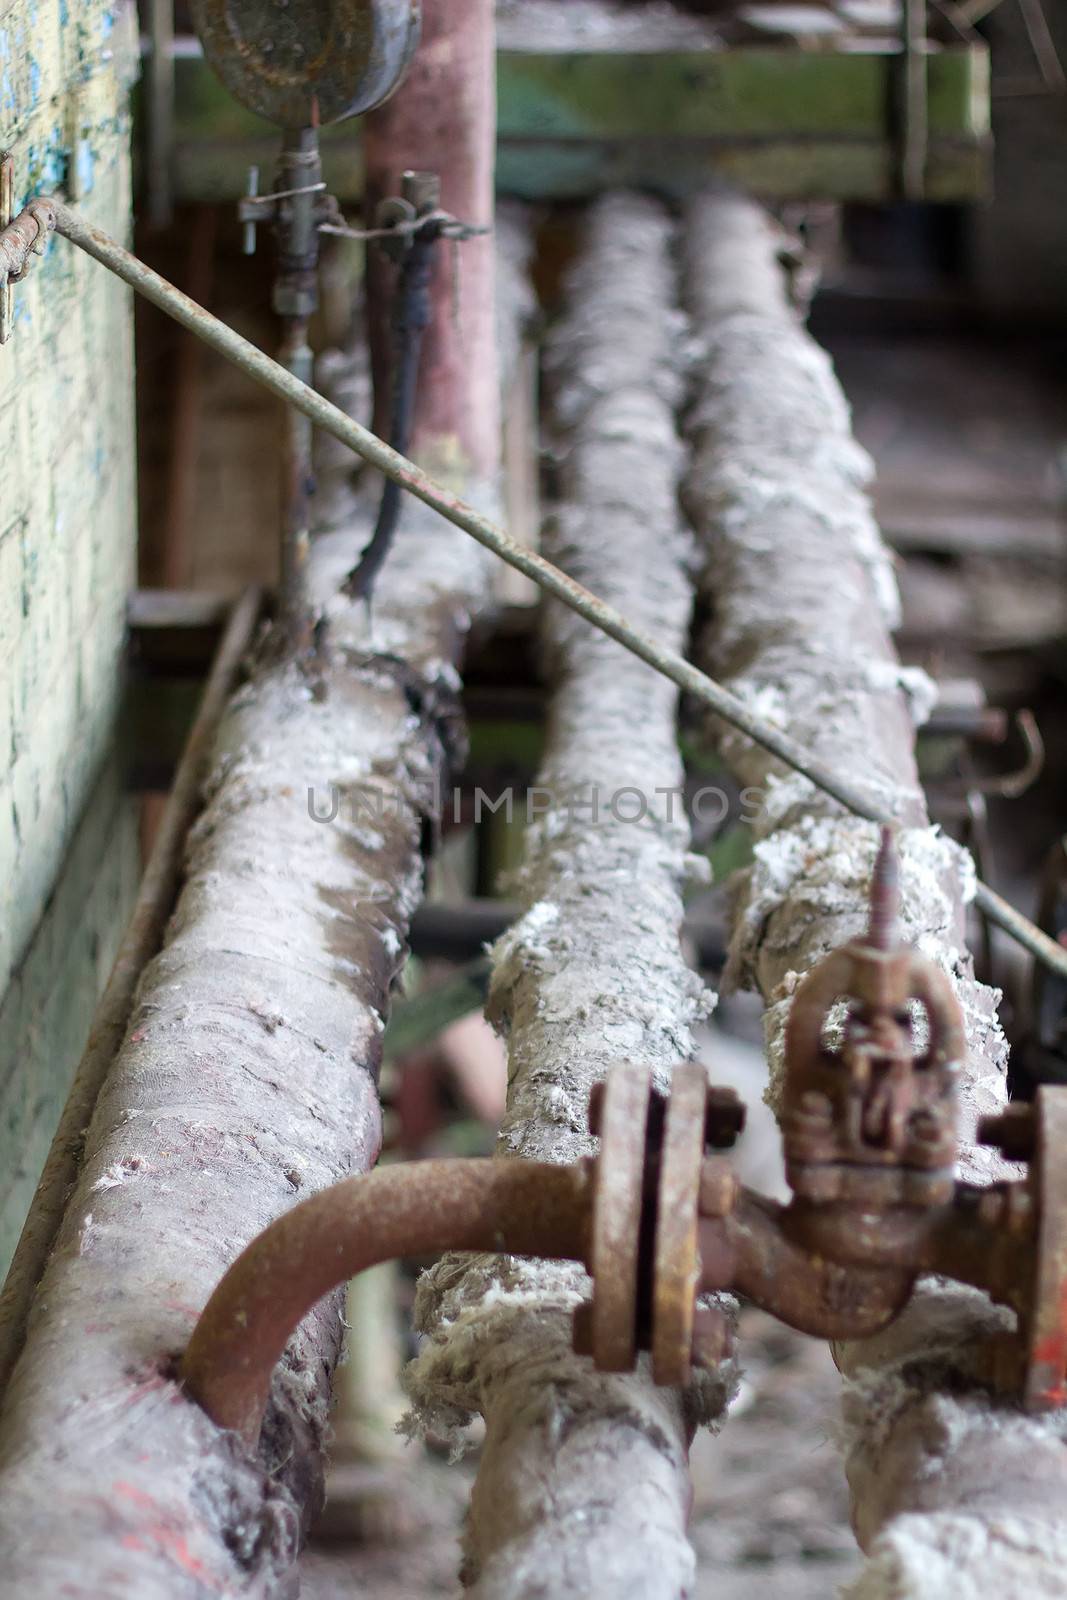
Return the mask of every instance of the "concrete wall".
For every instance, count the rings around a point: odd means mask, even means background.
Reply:
[[[19,1168],[24,1196],[28,1151],[44,1148],[80,1047],[108,940],[99,927],[104,902],[121,915],[119,886],[128,880],[132,831],[117,825],[118,790],[111,785],[111,819],[97,820],[94,847],[73,878],[66,902],[58,889],[62,868],[114,737],[120,695],[125,601],[134,577],[135,546],[132,328],[128,293],[109,275],[61,240],[53,240],[16,294],[15,335],[0,353],[0,1173]],[[136,24],[133,10],[96,0],[0,0],[0,146],[15,154],[16,207],[31,193],[60,189],[102,226],[126,238],[130,220],[128,93],[136,65]],[[51,900],[52,935],[43,920]],[[65,903],[68,926],[56,921]]]

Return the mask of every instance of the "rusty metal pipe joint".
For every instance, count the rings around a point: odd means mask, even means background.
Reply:
[[[216,1422],[255,1448],[269,1396],[272,1372],[296,1326],[320,1297],[368,1266],[394,1258],[468,1249],[584,1262],[593,1292],[574,1314],[574,1347],[604,1371],[627,1371],[648,1351],[655,1382],[674,1386],[732,1353],[732,1332],[724,1311],[700,1298],[718,1291],[736,1291],[800,1331],[834,1340],[870,1337],[900,1314],[922,1273],[937,1273],[974,1285],[1015,1311],[1018,1330],[989,1350],[988,1378],[1036,1411],[1067,1402],[1067,1183],[1053,1154],[1067,1143],[1067,1090],[1042,1088],[1033,1107],[1013,1106],[979,1133],[1029,1169],[1024,1180],[980,1189],[956,1181],[957,1127],[955,1080],[965,1043],[959,1008],[945,974],[897,941],[897,866],[888,829],[873,878],[869,929],[814,968],[795,995],[787,1033],[783,1137],[792,1201],[784,1206],[740,1186],[726,1152],[744,1128],[744,1107],[732,1091],[709,1085],[702,1065],[681,1064],[663,1095],[643,1065],[624,1062],[593,1089],[588,1116],[600,1153],[569,1167],[518,1160],[433,1161],[387,1168],[337,1184],[286,1213],[248,1246],[215,1289],[182,1362],[186,1388]]]

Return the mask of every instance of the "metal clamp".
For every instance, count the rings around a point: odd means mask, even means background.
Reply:
[[[26,277],[34,255],[44,255],[49,234],[56,228],[56,204],[51,198],[38,196],[30,199],[18,216],[13,216],[13,157],[8,152],[0,160],[0,345],[9,342],[13,326],[13,299],[12,286]]]

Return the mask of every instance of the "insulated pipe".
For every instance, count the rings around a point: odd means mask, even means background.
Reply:
[[[804,748],[699,669],[642,631],[632,628],[624,616],[454,494],[247,341],[58,199],[40,196],[12,226],[33,209],[59,232],[257,381],[302,412],[324,430],[663,675],[855,815],[878,824],[897,820],[860,786],[838,776]],[[1047,967],[1067,979],[1067,951],[980,880],[976,883],[974,905]]]
[[[248,1449],[255,1450],[269,1396],[272,1373],[297,1325],[318,1300],[365,1269],[396,1258],[437,1254],[447,1250],[502,1252],[546,1258],[582,1260],[591,1197],[587,1167],[485,1159],[439,1160],[385,1167],[332,1186],[283,1214],[248,1246],[219,1283],[198,1322],[181,1367],[187,1391],[219,1427],[237,1432]]]

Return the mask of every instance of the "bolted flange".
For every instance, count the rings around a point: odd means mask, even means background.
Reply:
[[[651,1085],[649,1068],[627,1062],[615,1068],[607,1079],[594,1086],[589,1109],[589,1130],[601,1138],[601,1152],[596,1164],[587,1264],[594,1285],[590,1311],[579,1318],[576,1330],[580,1342],[587,1347],[600,1371],[631,1371],[636,1357],[640,1242]]]
[[[698,1237],[700,1179],[704,1152],[708,1085],[703,1067],[686,1062],[675,1069],[665,1110],[662,1140],[659,1156],[652,1287],[652,1366],[655,1383],[667,1385],[685,1383],[690,1375],[695,1306],[701,1266]]]
[[[714,1308],[696,1308],[701,1274],[699,1235],[708,1185],[718,1185],[720,1216],[728,1212],[738,1188],[723,1157],[705,1158],[706,1144],[732,1145],[744,1123],[744,1107],[731,1090],[709,1085],[702,1065],[684,1062],[674,1070],[668,1096],[654,1089],[648,1068],[625,1062],[591,1089],[588,1127],[602,1142],[594,1167],[592,1216],[587,1264],[593,1279],[592,1299],[575,1310],[574,1350],[592,1356],[600,1371],[632,1370],[639,1349],[651,1351],[653,1378],[661,1386],[688,1382],[693,1362],[705,1366],[715,1361],[714,1350],[728,1346],[728,1325],[719,1326]]]

